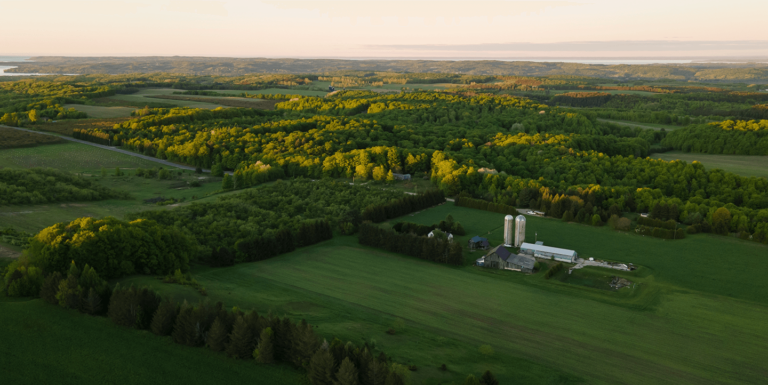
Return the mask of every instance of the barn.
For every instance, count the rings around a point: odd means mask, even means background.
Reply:
[[[501,269],[518,270],[526,273],[530,273],[533,271],[535,263],[535,259],[529,256],[514,254],[507,250],[502,244],[488,251],[490,252],[483,258],[483,266],[491,268]]]
[[[535,257],[540,258],[553,259],[557,261],[571,263],[575,263],[575,261],[578,257],[576,251],[572,250],[564,249],[536,244],[523,243],[520,248],[520,252],[532,255]]]
[[[489,243],[487,239],[482,237],[476,236],[475,236],[468,241],[468,246],[471,251],[473,250],[480,249],[485,250],[489,248]]]

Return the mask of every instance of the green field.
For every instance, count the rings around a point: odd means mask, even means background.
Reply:
[[[321,97],[325,96],[328,92],[324,91],[320,91],[299,89],[293,89],[289,88],[285,89],[281,88],[268,88],[268,89],[237,91],[236,90],[230,91],[215,90],[215,92],[224,93],[232,93],[238,95],[244,92],[251,95],[264,94],[291,94],[309,96],[317,96]]]
[[[271,366],[259,365],[250,360],[233,360],[220,353],[215,353],[203,348],[190,348],[173,343],[169,337],[158,337],[146,331],[139,331],[119,327],[102,317],[93,317],[46,304],[40,300],[0,302],[0,337],[3,342],[0,346],[0,369],[3,384],[149,384],[153,383],[184,384],[252,383],[293,385],[307,383],[303,373],[286,366]]]
[[[629,90],[625,91],[621,90],[592,90],[576,89],[574,90],[552,90],[550,91],[553,95],[565,93],[597,93],[620,94],[639,95],[644,96],[648,96],[659,95],[659,93],[644,91]]]
[[[699,161],[708,169],[712,169],[717,168],[740,175],[749,177],[751,176],[768,178],[768,156],[729,155],[711,154],[689,153],[678,151],[670,151],[672,152],[652,154],[652,157],[669,161],[676,160],[682,160],[691,163],[694,161]]]
[[[127,95],[116,95],[109,97],[109,99],[127,101],[133,103],[160,103],[172,105],[179,107],[185,107],[207,109],[213,109],[221,107],[226,108],[225,106],[209,103],[190,101],[152,98],[151,96],[166,95],[171,95],[175,92],[182,92],[185,90],[173,89],[144,89],[136,93]]]
[[[160,167],[160,164],[140,158],[83,144],[70,142],[60,144],[29,148],[11,149],[0,151],[0,167],[32,168],[37,167],[48,167],[78,173],[90,173],[98,171],[102,168],[114,169],[115,167],[134,168],[153,168]]]
[[[641,123],[626,121],[599,118],[596,120],[621,125],[633,127],[637,127],[646,129],[650,129],[658,131],[663,128],[667,131],[676,130],[682,128],[682,126],[661,124],[653,123]]]
[[[62,106],[66,109],[73,108],[79,111],[87,113],[89,118],[99,118],[97,119],[109,118],[130,117],[135,108],[127,107],[106,107],[76,104],[69,104]]]
[[[195,278],[206,287],[211,300],[310,321],[322,336],[354,341],[375,340],[377,346],[398,361],[416,365],[419,371],[412,373],[416,384],[458,383],[466,374],[492,370],[503,384],[621,383],[658,384],[758,383],[767,380],[761,364],[768,355],[767,338],[760,323],[768,314],[765,305],[674,287],[655,277],[658,271],[647,269],[621,275],[640,285],[615,292],[543,279],[542,274],[530,275],[471,267],[457,268],[426,262],[357,245],[354,237],[338,237],[332,240],[266,261],[216,269],[202,268],[195,271]],[[137,277],[125,280],[125,284],[151,285],[167,295],[196,301],[199,297],[192,289],[159,283],[151,277]],[[383,332],[400,318],[406,327],[393,337]],[[477,348],[489,343],[496,353],[485,357]],[[443,362],[450,370],[447,374],[436,370]]]

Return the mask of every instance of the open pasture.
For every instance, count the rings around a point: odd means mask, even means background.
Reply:
[[[654,123],[640,123],[634,122],[609,119],[598,118],[597,120],[603,122],[632,127],[637,127],[645,129],[651,129],[659,132],[662,128],[668,131],[676,130],[681,128],[684,126],[670,125]]]
[[[213,109],[226,106],[203,102],[199,102],[184,100],[177,100],[153,98],[152,96],[173,95],[173,92],[182,92],[185,90],[173,89],[143,89],[135,94],[121,95],[115,95],[108,98],[113,100],[129,102],[132,105],[136,105],[157,103],[161,103],[178,107],[184,107],[208,109]]]
[[[418,366],[413,375],[415,384],[459,383],[468,374],[490,369],[502,383],[548,384],[587,383],[678,384],[751,383],[766,381],[766,373],[760,369],[768,351],[760,322],[768,313],[764,304],[725,300],[722,296],[682,290],[635,272],[625,274],[639,285],[616,292],[544,280],[542,274],[528,275],[512,272],[486,270],[469,266],[458,268],[427,262],[358,245],[355,237],[337,237],[332,240],[265,261],[215,269],[201,267],[194,276],[207,289],[210,299],[234,306],[309,320],[325,338],[336,336],[343,340],[372,341],[396,360]],[[201,298],[190,288],[162,283],[150,277],[125,278],[123,284],[151,285],[167,295],[194,300]],[[383,332],[401,319],[404,325],[394,336]],[[480,354],[478,347],[488,344],[496,352],[490,355]],[[446,374],[436,369],[444,362],[450,370]]]
[[[62,107],[67,108],[73,108],[79,111],[87,113],[89,118],[95,118],[99,119],[108,118],[113,118],[130,117],[135,108],[125,107],[107,107],[77,104],[69,104]]]
[[[737,174],[742,176],[751,177],[751,176],[768,178],[768,156],[729,155],[694,153],[687,153],[679,151],[672,151],[670,152],[652,154],[653,158],[669,161],[678,160],[682,160],[691,163],[694,161],[699,161],[708,169],[720,169]]]
[[[233,360],[220,353],[215,353],[203,348],[191,348],[173,343],[169,337],[159,337],[147,331],[139,331],[116,326],[104,317],[93,317],[47,304],[40,300],[0,301],[0,334],[3,342],[0,346],[3,382],[7,384],[142,384],[157,383],[161,377],[163,383],[205,384],[224,383],[252,383],[256,377],[265,384],[291,385],[307,383],[303,373],[286,366],[258,365],[251,360]]]
[[[763,272],[768,271],[768,246],[754,242],[728,237],[705,234],[691,235],[682,240],[666,240],[611,230],[608,226],[597,227],[526,215],[526,242],[543,241],[545,245],[576,250],[580,257],[624,262],[644,266],[651,270],[655,281],[686,289],[757,302],[768,305],[768,285],[758,284],[764,280]],[[468,234],[455,240],[466,246],[468,238],[477,235],[488,238],[491,245],[495,246],[503,242],[503,219],[505,215],[455,206],[451,202],[414,215],[391,220],[392,224],[402,220],[427,225],[436,224],[450,213],[464,228]],[[483,252],[467,253],[473,259],[481,257]]]
[[[156,96],[151,96],[151,98],[176,101],[187,101],[203,103],[219,104],[223,106],[231,107],[250,108],[266,110],[273,110],[275,105],[281,101],[277,100],[266,100],[249,98],[233,97],[201,96],[173,95],[160,95]]]
[[[0,150],[5,150],[13,148],[28,147],[33,147],[41,145],[61,143],[63,140],[54,136],[44,135],[22,131],[7,127],[0,126]]]
[[[251,95],[264,94],[289,94],[293,95],[316,96],[321,97],[325,96],[328,92],[324,91],[308,90],[301,89],[283,88],[269,88],[258,90],[233,91],[231,92],[237,95],[244,93]],[[227,93],[227,91],[217,90],[213,90],[216,92],[223,93]]]
[[[0,167],[32,168],[37,167],[50,168],[79,173],[94,173],[106,167],[111,173],[116,167],[127,168],[157,168],[159,164],[151,161],[83,144],[70,142],[48,146],[3,150],[0,154]]]
[[[590,92],[614,94],[620,94],[635,95],[646,96],[661,95],[657,93],[645,91],[629,90],[593,90],[575,89],[573,90],[550,90],[550,93],[554,95],[558,94],[579,92],[581,93],[586,92]]]

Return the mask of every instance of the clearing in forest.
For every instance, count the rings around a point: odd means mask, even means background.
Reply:
[[[678,160],[683,160],[690,164],[694,161],[698,161],[704,165],[706,169],[720,169],[743,176],[750,177],[761,177],[768,178],[768,156],[734,155],[711,154],[695,153],[687,153],[679,151],[673,151],[665,153],[657,153],[652,155],[653,158],[669,161]]]
[[[107,107],[76,104],[68,104],[63,106],[65,109],[74,108],[75,110],[87,113],[89,118],[103,119],[104,118],[113,118],[130,117],[135,108],[127,107]]]

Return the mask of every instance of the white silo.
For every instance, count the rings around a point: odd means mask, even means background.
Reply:
[[[510,215],[507,215],[504,220],[504,245],[507,247],[512,247],[514,240],[514,228],[515,224],[514,221],[514,217]]]
[[[524,241],[525,237],[525,230],[526,220],[523,215],[518,215],[515,220],[516,226],[515,236],[515,240],[514,247],[520,247]]]

